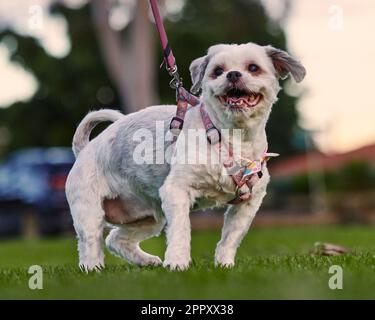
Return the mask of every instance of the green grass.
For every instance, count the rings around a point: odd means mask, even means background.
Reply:
[[[7,299],[145,299],[305,299],[358,298],[375,299],[375,227],[353,226],[349,227],[316,227],[268,229],[254,229],[246,236],[238,253],[236,268],[229,270],[214,269],[213,260],[213,252],[220,232],[194,232],[192,246],[193,265],[187,272],[170,272],[161,268],[141,268],[132,266],[108,253],[106,255],[106,269],[100,274],[82,274],[77,267],[77,256],[75,240],[70,238],[28,241],[24,240],[0,242],[0,299]],[[354,250],[353,254],[336,257],[312,256],[309,253],[316,241],[330,242],[349,247]],[[44,290],[29,290],[27,268],[35,264],[42,265],[44,272]],[[342,266],[344,271],[344,290],[330,290],[328,286],[328,268],[334,264]],[[155,238],[144,243],[143,248],[149,252],[163,256],[165,248],[164,238]]]

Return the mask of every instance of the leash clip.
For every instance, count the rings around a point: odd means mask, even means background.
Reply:
[[[177,89],[182,86],[182,79],[179,74],[178,71],[176,64],[173,68],[167,68],[167,70],[169,74],[172,78],[172,79],[169,84],[172,89]]]

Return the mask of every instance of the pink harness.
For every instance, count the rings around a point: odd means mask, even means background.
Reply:
[[[166,68],[172,78],[170,85],[176,92],[177,107],[176,114],[172,119],[170,125],[170,130],[174,137],[177,138],[183,127],[185,116],[189,105],[194,106],[199,105],[202,119],[206,132],[208,142],[221,153],[224,151],[227,155],[224,164],[236,187],[236,197],[228,202],[228,204],[238,204],[251,199],[252,188],[255,184],[262,176],[262,169],[264,164],[272,157],[279,156],[274,153],[267,153],[266,149],[261,158],[256,160],[245,160],[244,163],[237,164],[233,157],[233,150],[229,145],[227,146],[222,142],[221,133],[214,125],[205,109],[203,102],[197,97],[187,91],[182,85],[182,80],[178,73],[176,61],[170,46],[168,40],[157,5],[156,0],[149,0],[162,46],[164,55],[164,61]]]
[[[272,157],[279,156],[275,153],[269,153],[265,150],[261,158],[256,160],[242,159],[241,163],[237,163],[234,158],[233,151],[230,145],[225,145],[222,140],[220,131],[215,127],[206,110],[203,103],[201,103],[200,108],[201,117],[206,131],[207,139],[211,145],[215,147],[220,154],[225,154],[225,159],[223,163],[224,166],[231,177],[236,187],[236,197],[228,202],[228,204],[238,204],[251,199],[252,189],[256,183],[262,176],[263,165]]]

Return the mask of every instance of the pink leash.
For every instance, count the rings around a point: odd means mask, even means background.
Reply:
[[[153,14],[163,50],[164,57],[164,61],[166,65],[166,69],[172,78],[170,85],[176,92],[177,107],[176,114],[172,119],[170,125],[170,130],[173,135],[177,137],[181,131],[183,127],[184,121],[188,106],[188,104],[195,106],[199,104],[199,98],[193,95],[186,90],[182,85],[182,80],[179,76],[175,58],[173,54],[172,50],[169,44],[167,36],[160,14],[157,3],[157,0],[150,0],[150,3]]]
[[[156,0],[150,0],[150,3],[153,14],[158,32],[159,34],[164,54],[166,65],[167,63],[167,69],[169,72],[173,72],[177,68],[176,63],[176,61],[168,41],[167,35],[161,18]]]

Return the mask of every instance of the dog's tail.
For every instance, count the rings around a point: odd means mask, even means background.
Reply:
[[[73,140],[72,147],[75,157],[77,158],[79,153],[82,151],[89,142],[90,134],[94,127],[101,122],[108,121],[114,122],[125,116],[118,111],[107,109],[102,109],[104,110],[94,111],[89,113],[85,117],[81,122],[78,127],[74,135]]]

